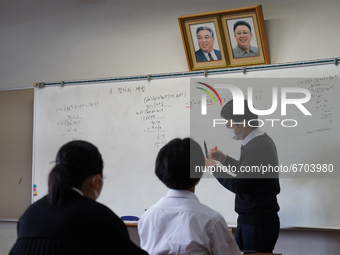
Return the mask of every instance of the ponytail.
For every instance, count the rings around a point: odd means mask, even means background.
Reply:
[[[50,204],[59,205],[65,201],[70,195],[72,187],[80,188],[87,177],[93,174],[102,174],[103,166],[103,161],[100,153],[94,145],[85,141],[71,141],[71,142],[64,144],[59,150],[56,157],[56,164],[49,174],[48,185],[48,196]]]
[[[72,186],[72,182],[68,173],[67,172],[66,166],[61,164],[57,164],[51,171],[49,175],[48,184],[48,195],[49,201],[51,204],[58,205],[62,203],[67,197],[71,190]]]

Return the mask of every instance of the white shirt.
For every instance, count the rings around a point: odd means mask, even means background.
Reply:
[[[200,255],[207,254],[240,255],[241,253],[224,219],[221,214],[200,203],[195,194],[189,191],[183,190],[169,190],[166,196],[162,198],[145,212],[139,220],[138,227],[141,248],[147,251],[150,255],[163,254],[176,254],[178,249],[181,245],[180,254]]]
[[[214,60],[218,60],[218,59],[213,49],[210,53],[213,59]],[[203,51],[202,51],[209,62],[210,61],[211,61],[209,58],[209,53],[207,53]]]
[[[76,191],[78,193],[83,196],[85,195],[78,189],[74,187],[72,187],[72,190]]]

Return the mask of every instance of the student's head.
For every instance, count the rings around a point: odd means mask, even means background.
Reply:
[[[238,122],[243,122],[244,119],[246,123],[247,126],[249,120],[253,120],[248,124],[255,127],[251,127],[249,128],[254,129],[258,126],[259,126],[258,119],[258,115],[255,114],[251,112],[248,106],[248,101],[244,99],[244,114],[240,115],[234,115],[233,104],[233,100],[229,100],[223,107],[220,113],[221,117],[227,120],[228,120],[227,126],[231,124],[231,119],[233,123]],[[235,125],[232,125],[231,128],[234,128]],[[236,124],[239,125],[241,124]]]
[[[171,189],[182,190],[186,190],[191,188],[195,186],[202,176],[202,172],[196,174],[195,171],[195,166],[205,167],[205,160],[204,155],[201,148],[199,144],[193,140],[189,138],[181,139],[177,138],[172,140],[163,147],[159,152],[156,159],[155,172],[157,176],[167,187]],[[191,178],[190,173],[194,174],[195,178]]]
[[[238,45],[242,48],[246,50],[249,49],[252,38],[252,36],[251,27],[249,23],[243,20],[240,20],[235,23],[233,28],[234,32],[234,36]]]
[[[197,38],[200,49],[204,52],[209,53],[213,50],[214,42],[214,34],[212,29],[206,26],[202,26],[197,28],[196,33]]]
[[[48,195],[49,199],[52,204],[59,204],[66,200],[73,187],[84,190],[89,192],[95,200],[101,191],[103,182],[102,181],[103,161],[100,153],[94,145],[85,141],[73,141],[65,144],[59,150],[56,157],[56,164],[49,174],[48,189]],[[85,182],[87,186],[84,187]]]

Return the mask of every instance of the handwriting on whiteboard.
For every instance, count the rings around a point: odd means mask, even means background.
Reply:
[[[311,93],[311,100],[312,105],[311,112],[316,121],[314,123],[306,132],[308,135],[313,134],[319,133],[326,132],[333,130],[333,122],[335,117],[336,107],[336,100],[338,100],[335,95],[337,94],[338,86],[335,85],[338,83],[338,75],[331,76],[327,76],[319,78],[312,78],[299,81],[298,84],[303,86],[307,88]]]
[[[145,96],[143,100],[144,104],[144,108],[139,110],[135,113],[140,119],[143,122],[147,124],[143,131],[151,136],[152,143],[151,146],[155,148],[160,148],[164,146],[169,140],[167,136],[167,131],[170,127],[165,125],[164,120],[167,114],[167,112],[171,110],[172,104],[176,104],[178,100],[185,99],[187,95],[186,92],[181,92],[177,93],[171,93],[163,94],[149,95]]]
[[[82,112],[85,110],[96,108],[100,105],[98,101],[88,102],[76,104],[71,104],[60,107],[55,108],[56,113],[62,114],[61,120],[56,122],[56,126],[61,129],[61,136],[69,136],[71,140],[82,140],[84,133],[82,129],[82,125],[83,121]]]

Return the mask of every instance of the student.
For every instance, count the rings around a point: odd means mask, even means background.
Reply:
[[[141,247],[151,254],[175,254],[180,249],[180,254],[188,254],[192,255],[203,254],[207,254],[240,255],[240,251],[223,217],[219,213],[200,203],[194,192],[196,186],[200,180],[202,173],[198,174],[195,178],[190,178],[190,172],[197,166],[204,166],[205,162],[203,153],[199,145],[193,140],[188,138],[184,139],[174,139],[164,146],[159,152],[156,161],[155,172],[158,178],[170,189],[165,197],[161,198],[158,202],[148,209],[142,216],[138,224],[138,230],[140,237]]]
[[[252,167],[270,166],[274,167],[278,165],[278,159],[276,147],[272,139],[258,128],[251,126],[258,126],[258,116],[254,114],[250,111],[246,100],[244,102],[244,115],[233,115],[233,100],[231,100],[221,109],[221,117],[227,119],[227,129],[230,136],[236,140],[243,140],[241,150],[240,160],[236,160],[226,155],[218,149],[211,149],[209,152],[213,161],[206,158],[206,165],[213,166],[217,164],[213,160],[219,160],[225,166],[236,167],[238,173],[235,178],[227,174],[214,172],[214,175],[223,186],[235,194],[235,211],[239,214],[237,229],[235,238],[241,250],[254,250],[258,252],[271,253],[273,250],[279,235],[280,223],[278,215],[279,207],[277,200],[277,195],[280,191],[278,173],[267,173],[243,171]]]
[[[49,175],[48,186],[48,195],[29,206],[20,219],[17,227],[18,233],[18,239],[10,251],[10,255],[69,255],[80,254],[84,255],[91,254],[147,254],[146,252],[138,248],[130,239],[125,225],[109,208],[95,201],[98,197],[103,187],[103,163],[101,155],[95,146],[85,141],[72,141],[61,147],[56,157],[56,164]]]

